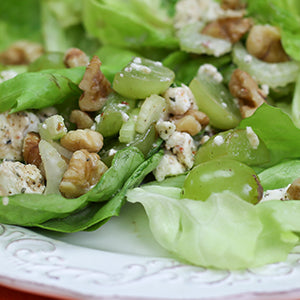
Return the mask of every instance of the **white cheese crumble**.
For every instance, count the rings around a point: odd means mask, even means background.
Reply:
[[[175,131],[166,142],[166,148],[167,150],[171,150],[177,157],[179,162],[186,166],[188,169],[192,168],[194,161],[194,155],[196,150],[196,146],[194,141],[193,139],[188,133]]]
[[[5,161],[0,164],[0,196],[6,196],[15,194],[28,193],[37,193],[42,194],[45,188],[43,176],[42,176],[40,171],[35,165],[29,164],[26,165],[19,162]]]
[[[200,66],[198,70],[197,74],[201,73],[206,75],[208,76],[217,82],[220,83],[223,81],[223,77],[221,73],[220,73],[216,67],[210,64],[205,64],[201,66]]]
[[[233,10],[229,9],[225,10],[221,8],[220,4],[215,1],[209,0],[179,0],[174,8],[176,8],[174,20],[174,26],[177,30],[181,28],[188,24],[194,23],[200,21],[206,23],[216,20],[220,18],[233,17],[243,17],[245,14],[245,10]]]
[[[169,121],[158,121],[156,125],[156,129],[160,137],[164,140],[165,140],[169,139],[171,135],[175,132],[176,128],[175,124]]]
[[[258,137],[250,126],[248,126],[247,125],[246,130],[247,137],[253,149],[257,149],[259,145],[259,139]]]
[[[168,151],[166,151],[159,164],[153,172],[154,176],[157,181],[161,181],[167,178],[165,177],[178,175],[184,173],[186,170],[185,166],[184,166],[180,163],[175,155]]]
[[[213,143],[218,146],[219,146],[223,144],[224,142],[224,138],[221,136],[218,135],[214,138]]]
[[[168,88],[166,91],[163,96],[165,99],[167,104],[168,110],[168,112],[175,115],[179,115],[183,114],[189,110],[194,104],[195,102],[194,97],[192,93],[188,87],[184,85],[180,86],[182,87]]]

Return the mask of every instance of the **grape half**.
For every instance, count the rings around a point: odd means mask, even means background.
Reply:
[[[144,99],[149,96],[153,94],[160,94],[163,92],[173,83],[175,76],[174,72],[168,68],[164,67],[162,63],[138,57],[132,60],[122,71],[117,73],[114,78],[113,83],[113,87],[116,92],[125,97],[133,99]]]
[[[217,159],[202,163],[192,169],[185,179],[183,187],[182,197],[192,199],[206,201],[212,193],[220,193],[226,190],[228,190],[248,202],[254,204],[258,203],[262,197],[263,190],[253,169],[246,165],[238,161],[229,159]]]

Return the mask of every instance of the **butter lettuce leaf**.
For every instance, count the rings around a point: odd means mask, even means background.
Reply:
[[[263,206],[250,204],[228,191],[212,194],[206,202],[180,198],[181,188],[156,186],[152,185],[134,189],[127,192],[127,200],[132,203],[141,203],[144,207],[149,219],[150,228],[155,238],[159,244],[182,260],[200,266],[224,269],[241,269],[260,266],[266,264],[284,260],[298,241],[298,237],[290,230],[299,229],[300,221],[293,219],[294,224],[289,227],[284,224],[286,218],[277,219],[275,213],[280,214],[280,209],[273,211],[268,203]],[[300,202],[296,209],[300,210]]]
[[[102,44],[134,49],[138,49],[146,47],[163,48],[173,49],[177,47],[178,43],[175,37],[172,21],[168,13],[169,10],[163,8],[160,0],[100,0],[84,0],[83,22],[88,34],[97,38]]]

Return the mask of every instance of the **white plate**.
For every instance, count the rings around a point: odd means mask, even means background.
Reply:
[[[60,297],[69,297],[73,299],[181,299],[265,299],[295,299],[300,296],[299,282],[300,278],[300,249],[295,249],[286,262],[271,265],[261,268],[233,272],[207,269],[183,264],[174,259],[153,240],[143,209],[138,205],[127,204],[122,211],[120,216],[112,219],[96,232],[82,232],[71,234],[64,234],[30,230],[14,226],[0,225],[0,283],[18,289],[26,290],[36,293]]]

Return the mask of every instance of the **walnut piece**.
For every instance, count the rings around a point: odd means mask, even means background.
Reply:
[[[106,98],[111,91],[111,87],[110,83],[103,74],[100,69],[101,62],[97,56],[94,56],[91,60],[87,67],[84,75],[82,80],[79,85],[79,88],[84,91],[79,100],[79,106],[82,111],[97,111],[101,109],[106,102]]]
[[[288,55],[285,52],[281,43],[281,35],[279,29],[273,26],[267,25],[257,25],[252,27],[247,38],[246,43],[246,47],[249,53],[254,56],[266,62],[274,63],[288,61],[289,59]]]
[[[239,0],[222,0],[221,3],[221,8],[225,10],[229,10],[227,9],[233,10],[237,10],[244,9],[246,7],[245,3],[243,3]]]
[[[75,123],[78,129],[85,129],[89,128],[93,125],[93,121],[92,119],[87,113],[80,110],[73,110],[71,113],[70,117],[70,121],[73,123]]]
[[[254,113],[257,108],[267,101],[265,101],[266,96],[252,77],[246,72],[239,69],[236,69],[233,73],[230,80],[229,85],[229,89],[232,95],[238,99],[241,113],[242,117],[244,118],[248,117]]]
[[[25,137],[23,143],[23,147],[22,151],[24,160],[26,164],[31,164],[35,165],[39,168],[41,167],[42,161],[39,150],[39,143],[41,139],[39,134],[34,132],[29,132]]]
[[[191,109],[190,109],[183,115],[177,115],[170,119],[175,125],[176,126],[176,130],[182,132],[186,132],[193,136],[199,133],[203,127],[205,127],[209,122],[209,118],[202,112],[197,110]]]
[[[14,43],[8,48],[8,49],[1,53],[0,54],[0,63],[4,64],[5,65],[17,65],[28,64],[33,61],[37,59],[40,55],[42,55],[44,51],[42,46],[40,44],[27,41],[18,41]]]
[[[103,137],[99,132],[89,129],[76,129],[78,130],[73,130],[69,131],[66,135],[61,138],[60,142],[63,147],[71,151],[74,151],[84,149],[90,152],[98,152],[103,146]]]
[[[77,48],[70,48],[65,52],[64,59],[64,63],[67,68],[71,68],[81,66],[87,66],[89,62],[89,57],[81,50]]]
[[[74,152],[70,161],[68,168],[65,173],[60,184],[60,191],[64,197],[69,198],[75,198],[80,196],[88,192],[91,188],[97,184],[101,177],[107,169],[107,167],[100,159],[99,155],[95,153],[90,153],[86,150],[79,150]]]
[[[231,42],[231,43],[235,43],[239,41],[249,30],[253,24],[249,18],[233,17],[229,17],[225,18],[218,19],[209,23],[203,28],[202,33],[210,36],[227,40]]]
[[[295,200],[300,200],[300,177],[296,179],[295,179],[292,184],[288,188],[286,193],[288,197],[288,199]]]

